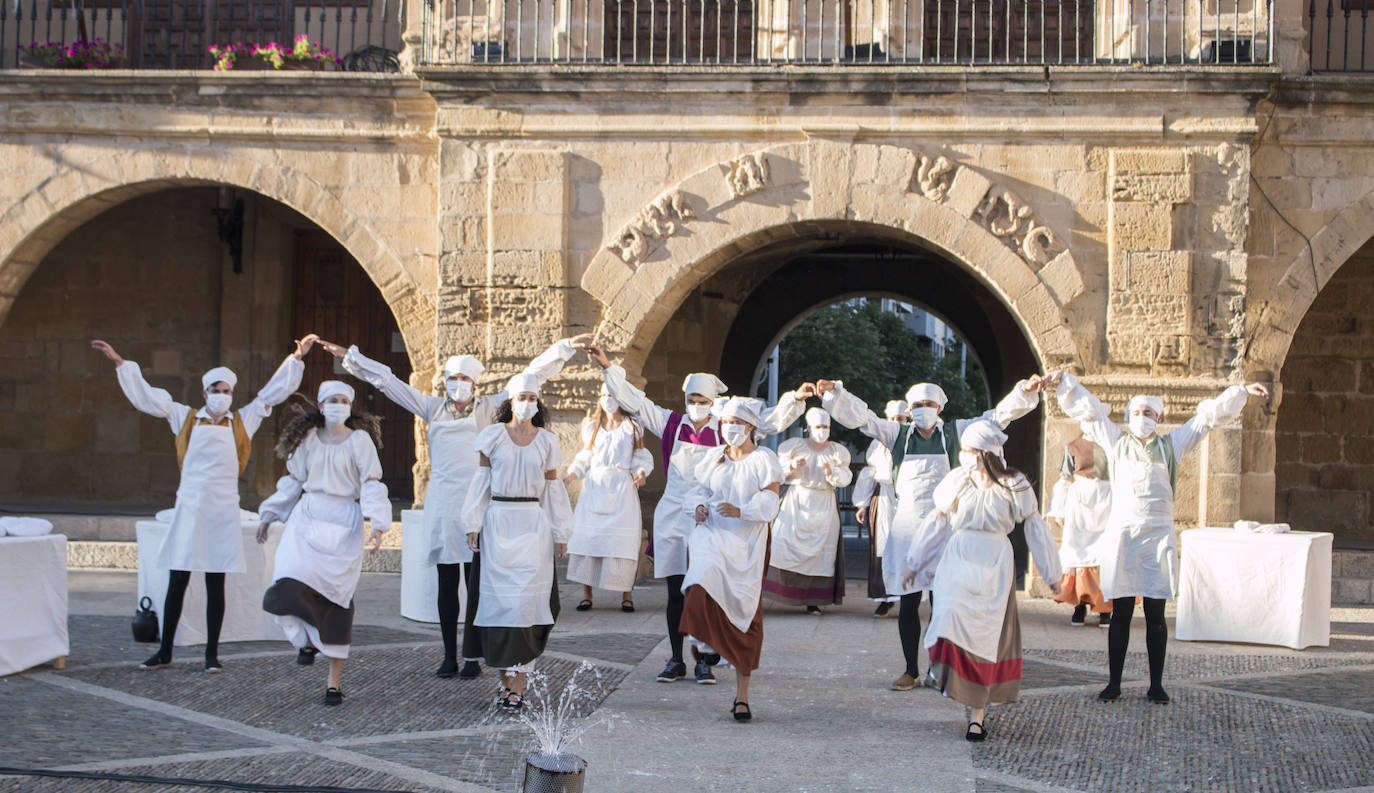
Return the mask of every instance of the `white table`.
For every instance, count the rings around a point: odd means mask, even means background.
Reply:
[[[221,643],[260,640],[283,640],[284,635],[271,616],[262,610],[262,598],[265,591],[274,581],[273,572],[275,552],[283,529],[282,523],[274,523],[269,531],[268,541],[261,546],[256,542],[257,520],[241,520],[241,535],[246,569],[244,573],[225,575],[225,615],[220,638]],[[154,520],[136,522],[138,557],[138,598],[149,596],[159,617],[159,629],[165,628],[163,612],[170,571],[156,564],[157,554],[171,524]],[[174,642],[176,646],[200,645],[206,642],[205,610],[206,598],[203,573],[193,573],[183,603],[182,611]]]
[[[1278,645],[1299,649],[1330,644],[1331,573],[1333,534],[1316,532],[1291,532],[1279,534],[1257,534],[1226,528],[1198,528],[1180,533],[1180,582],[1175,633],[1177,639],[1195,641],[1222,641]]]
[[[4,608],[0,616],[0,676],[12,674],[50,661],[58,669],[64,668],[69,651],[66,536],[51,534],[34,537],[0,537],[0,580],[3,584]]]
[[[417,622],[438,623],[437,594],[438,590],[436,566],[428,563],[429,539],[424,529],[423,510],[403,510],[401,514],[402,520],[402,571],[401,616]],[[460,570],[459,583],[459,607],[460,621],[466,601],[466,583]]]

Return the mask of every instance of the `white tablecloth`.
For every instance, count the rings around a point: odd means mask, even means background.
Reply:
[[[424,531],[423,510],[402,510],[402,575],[401,616],[418,622],[435,623],[439,621],[437,606],[437,574],[435,566],[428,563],[429,539]],[[466,601],[466,584],[460,572],[459,583],[459,607],[460,621]]]
[[[240,574],[227,574],[225,585],[226,607],[220,642],[284,639],[284,635],[271,616],[262,610],[262,596],[273,581],[274,556],[283,528],[281,523],[272,524],[267,542],[262,546],[256,543],[257,520],[245,520],[240,523],[246,571]],[[149,596],[159,617],[159,627],[163,627],[165,601],[169,571],[156,564],[157,553],[171,524],[153,520],[136,523],[138,554],[138,598]],[[203,573],[193,573],[184,599],[181,617],[174,641],[176,646],[201,645],[206,641],[205,614],[206,599]]]
[[[1329,645],[1332,549],[1332,533],[1296,532],[1266,535],[1221,528],[1200,528],[1181,532],[1180,561],[1181,575],[1175,634],[1181,640],[1242,642],[1285,646],[1297,649]]]
[[[0,589],[3,593],[4,607],[0,614],[0,676],[12,674],[69,655],[66,536],[50,534],[36,537],[0,537]]]

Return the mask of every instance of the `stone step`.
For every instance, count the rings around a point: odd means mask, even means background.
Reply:
[[[1342,549],[1333,551],[1333,560],[1332,601],[1333,605],[1374,605],[1374,550]]]
[[[136,570],[138,566],[137,542],[128,541],[68,540],[68,569],[98,568],[103,569]],[[397,547],[383,547],[376,554],[364,553],[362,572],[401,573],[401,549]]]

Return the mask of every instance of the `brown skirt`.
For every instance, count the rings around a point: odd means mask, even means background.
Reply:
[[[763,638],[761,601],[746,632],[739,631],[729,619],[723,610],[701,585],[693,585],[686,590],[682,616],[679,625],[679,631],[709,645],[739,671],[749,673],[759,667]]]
[[[1061,578],[1061,589],[1059,595],[1053,597],[1055,601],[1071,605],[1088,604],[1096,614],[1109,613],[1112,609],[1111,603],[1105,600],[1100,589],[1098,567],[1079,567],[1064,573]]]
[[[830,576],[809,576],[768,566],[763,586],[763,594],[770,602],[794,606],[817,606],[830,604],[837,605],[842,603],[845,590],[845,574],[843,541],[841,537],[836,546],[834,570]]]
[[[333,645],[351,645],[351,631],[354,614],[354,603],[350,602],[348,609],[341,608],[301,581],[290,578],[282,578],[273,583],[264,593],[262,604],[263,610],[273,615],[296,617],[317,629],[320,641]]]
[[[984,659],[970,653],[944,638],[938,639],[929,651],[931,665],[927,674],[927,684],[941,691],[944,695],[972,708],[982,708],[993,703],[1017,701],[1022,673],[1021,636],[1014,587],[1009,593],[996,659]]]

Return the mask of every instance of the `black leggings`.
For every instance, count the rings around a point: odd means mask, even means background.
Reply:
[[[920,623],[919,608],[924,592],[918,591],[913,593],[902,595],[900,599],[900,608],[897,624],[906,666],[905,672],[915,678],[919,679],[920,639],[921,628]],[[933,610],[933,592],[930,601]]]
[[[461,569],[470,586],[474,578],[471,564],[436,564],[438,579],[437,606],[444,651],[444,660],[456,662],[458,653],[457,630],[460,616],[458,591]],[[475,598],[468,597],[468,624],[475,608]]]
[[[1112,617],[1108,635],[1110,687],[1119,689],[1130,636],[1130,627],[1135,605],[1135,597],[1122,597],[1112,600]],[[1167,625],[1165,621],[1165,599],[1142,598],[1146,627],[1146,642],[1149,664],[1150,683],[1152,688],[1160,688],[1167,644]]]
[[[181,615],[185,593],[191,577],[190,571],[172,570],[169,574],[169,581],[163,611],[162,634],[159,655],[171,659],[173,642]],[[204,572],[206,592],[206,630],[207,640],[205,654],[207,659],[217,659],[217,651],[225,610],[225,573]]]
[[[686,575],[673,575],[667,577],[668,600],[666,612],[666,621],[673,661],[683,662],[683,635],[679,629],[684,607],[685,597],[681,589]]]

